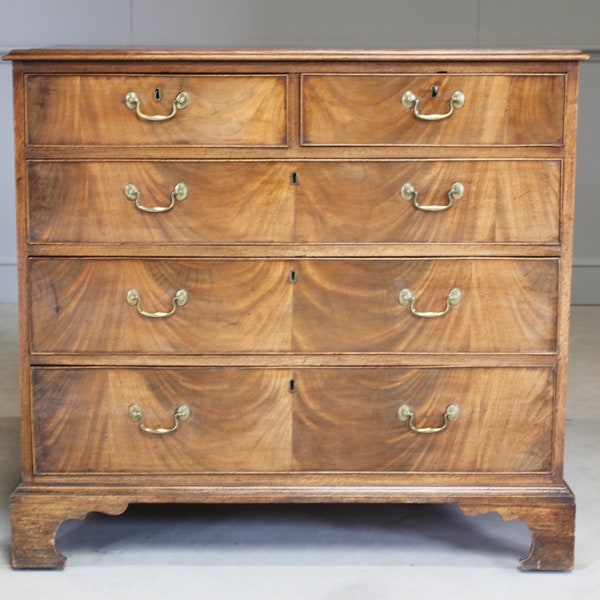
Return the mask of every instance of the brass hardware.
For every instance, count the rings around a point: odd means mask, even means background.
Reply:
[[[423,318],[435,318],[445,316],[449,311],[450,307],[453,307],[459,304],[462,298],[462,294],[459,288],[452,289],[449,293],[446,300],[446,308],[440,312],[418,312],[415,308],[415,299],[413,294],[410,290],[405,288],[399,292],[399,301],[402,306],[410,306],[410,310],[413,315]]]
[[[143,316],[151,318],[165,318],[174,314],[177,308],[185,305],[188,300],[188,292],[184,289],[178,290],[172,300],[172,309],[168,312],[155,312],[153,313],[147,312],[141,309],[141,298],[137,290],[132,289],[127,292],[126,298],[129,305],[136,307],[137,312]]]
[[[459,408],[455,405],[449,405],[446,410],[443,416],[444,422],[440,427],[432,428],[419,428],[414,426],[414,413],[408,405],[402,405],[398,410],[398,417],[401,422],[408,421],[408,425],[412,431],[421,434],[429,434],[438,433],[445,430],[450,422],[453,422],[457,420],[459,416]]]
[[[136,404],[134,404],[129,407],[128,415],[131,422],[137,422],[139,429],[147,433],[158,435],[164,435],[176,431],[180,423],[187,421],[190,417],[191,413],[189,407],[185,405],[183,405],[176,409],[174,416],[174,425],[170,428],[164,428],[160,427],[156,428],[149,428],[142,423],[143,415],[141,408]]]
[[[174,206],[176,201],[180,202],[186,199],[188,195],[188,187],[183,183],[176,184],[171,193],[171,203],[167,206],[149,207],[143,206],[140,202],[141,193],[135,185],[131,184],[126,185],[123,190],[125,196],[130,200],[134,201],[137,208],[141,211],[149,213],[160,213],[170,211]]]
[[[408,202],[412,202],[414,207],[420,210],[428,212],[439,212],[447,210],[452,207],[455,201],[460,199],[464,196],[465,189],[463,184],[459,182],[453,183],[451,188],[448,192],[449,203],[446,205],[421,205],[418,201],[418,192],[412,184],[407,182],[401,187],[401,197]]]
[[[402,97],[401,100],[403,107],[408,110],[412,109],[415,116],[420,119],[430,121],[435,121],[444,119],[450,117],[453,113],[455,109],[459,109],[463,107],[465,103],[465,94],[458,90],[453,93],[449,102],[450,104],[450,110],[444,114],[428,114],[430,115],[421,114],[418,110],[418,106],[419,100],[413,92],[409,91],[405,92]]]
[[[147,115],[141,112],[140,107],[140,102],[139,98],[135,92],[128,92],[125,97],[125,103],[128,109],[134,110],[139,118],[149,121],[165,121],[171,119],[176,115],[177,111],[185,109],[189,104],[189,95],[185,92],[180,92],[172,102],[173,110],[169,115]]]

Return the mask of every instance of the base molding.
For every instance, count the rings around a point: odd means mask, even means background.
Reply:
[[[115,516],[124,513],[129,504],[185,503],[190,504],[223,503],[346,503],[457,504],[464,514],[472,516],[496,511],[504,520],[521,520],[529,527],[532,538],[531,550],[528,556],[521,559],[521,569],[529,571],[561,571],[573,569],[574,558],[575,499],[567,484],[541,488],[479,487],[446,486],[442,487],[364,486],[260,486],[157,486],[149,487],[109,486],[43,486],[32,484],[21,484],[10,497],[12,536],[12,564],[15,569],[62,569],[67,561],[56,549],[56,533],[62,522],[71,519],[82,519],[93,511]]]

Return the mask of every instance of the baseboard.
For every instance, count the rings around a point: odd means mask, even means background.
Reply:
[[[572,305],[600,305],[600,264],[596,261],[578,261],[573,265],[572,288]]]
[[[0,259],[0,303],[12,303],[17,302],[17,266],[15,260],[5,259]]]

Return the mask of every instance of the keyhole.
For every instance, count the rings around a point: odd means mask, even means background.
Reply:
[[[297,274],[296,270],[291,270],[289,277],[289,282],[292,283],[296,283],[297,281]]]
[[[431,94],[432,98],[436,98],[439,92],[439,86],[437,85],[433,85],[431,89]]]
[[[160,88],[159,89],[158,87],[154,89],[153,97],[154,95],[154,100],[158,102],[159,101],[160,101],[162,96]]]
[[[289,383],[289,392],[291,393],[295,393],[296,389],[295,383],[294,379],[291,379]]]
[[[294,172],[291,173],[290,179],[290,183],[292,186],[296,186],[298,183],[298,173],[294,171]]]

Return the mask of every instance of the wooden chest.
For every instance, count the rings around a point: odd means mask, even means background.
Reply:
[[[39,51],[13,51],[18,206],[22,431],[22,481],[11,498],[14,567],[62,567],[65,559],[55,551],[54,538],[60,522],[96,511],[119,515],[130,503],[325,502],[457,503],[467,515],[495,511],[506,519],[522,519],[532,531],[532,553],[522,561],[523,569],[562,570],[573,566],[574,497],[562,479],[570,287],[578,62],[586,57],[575,51],[436,52],[382,51]]]

